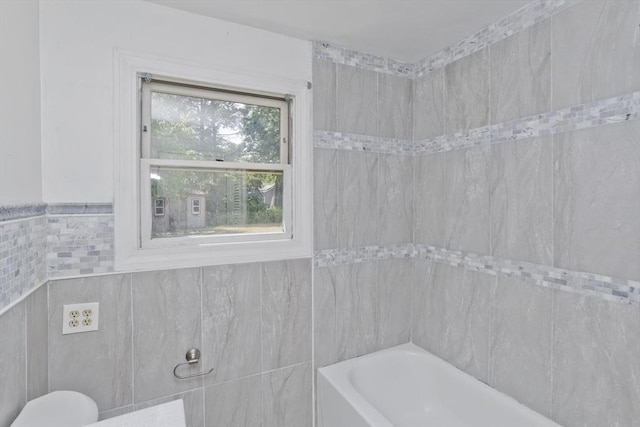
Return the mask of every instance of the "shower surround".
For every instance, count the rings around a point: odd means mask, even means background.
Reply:
[[[0,341],[9,344],[0,351],[0,384],[14,384],[11,389],[0,387],[2,426],[29,399],[61,386],[96,392],[103,418],[182,396],[193,426],[223,424],[312,425],[312,369],[410,340],[564,426],[632,425],[640,420],[639,392],[640,328],[640,169],[638,1],[579,2],[573,1],[536,1],[505,19],[416,64],[407,64],[317,42],[313,46],[314,130],[314,259],[129,274],[95,275],[113,270],[112,204],[52,204],[46,214],[42,208],[3,209],[2,236],[26,227],[26,247],[37,248],[32,268],[2,277],[2,306],[16,305],[0,316]],[[150,378],[145,372],[171,370],[175,361],[162,359],[149,364],[138,355],[186,347],[196,341],[218,374],[202,383],[165,384],[167,378]],[[86,300],[100,300],[106,327],[97,335],[60,336],[57,332],[60,305],[78,292]],[[76,375],[67,376],[65,360],[82,348],[86,357],[75,361]],[[89,235],[105,246],[90,250],[80,242]],[[27,260],[16,256],[5,270],[13,272]],[[16,354],[28,356],[21,369],[11,369]],[[21,302],[20,296],[46,282]]]

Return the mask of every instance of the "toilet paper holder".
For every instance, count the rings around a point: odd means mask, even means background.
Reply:
[[[188,350],[185,356],[186,362],[178,364],[174,367],[173,374],[175,378],[182,380],[197,377],[204,376],[210,374],[214,371],[214,368],[209,369],[208,371],[195,374],[187,375],[181,375],[176,372],[180,366],[197,364],[200,360],[201,354],[200,349],[193,348]]]

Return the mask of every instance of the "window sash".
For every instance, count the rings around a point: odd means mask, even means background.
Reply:
[[[292,166],[287,164],[268,164],[233,162],[198,161],[190,160],[140,159],[140,228],[141,232],[139,247],[143,249],[150,248],[155,248],[189,246],[207,246],[235,242],[244,242],[278,240],[285,240],[293,238],[292,221]],[[270,171],[281,172],[283,177],[283,205],[282,210],[284,231],[280,232],[273,232],[230,234],[212,236],[208,235],[200,235],[169,237],[151,239],[153,210],[151,192],[151,180],[150,176],[152,167],[159,167],[194,170],[233,170],[247,172]]]
[[[280,119],[280,163],[287,164],[289,160],[290,141],[289,136],[289,102],[283,99],[277,99],[233,92],[226,92],[212,88],[187,86],[177,84],[165,83],[155,81],[149,82],[142,81],[141,94],[141,158],[151,158],[151,93],[156,92],[214,100],[233,102],[261,106],[277,108],[281,110]],[[146,125],[147,131],[142,131]]]

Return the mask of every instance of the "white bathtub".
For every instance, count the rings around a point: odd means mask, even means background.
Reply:
[[[319,369],[317,378],[318,418],[319,427],[535,427],[560,427],[557,424],[508,397],[413,344],[406,344]]]

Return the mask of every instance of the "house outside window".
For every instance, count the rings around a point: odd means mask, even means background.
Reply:
[[[194,82],[186,83],[171,81],[141,79],[141,194],[144,200],[165,200],[170,207],[161,219],[142,203],[142,247],[181,244],[190,237],[198,236],[214,243],[229,241],[249,241],[263,239],[286,239],[291,237],[291,191],[291,167],[289,163],[289,103],[285,96],[270,96],[201,86]],[[263,194],[264,188],[271,188],[273,195],[267,202]]]

